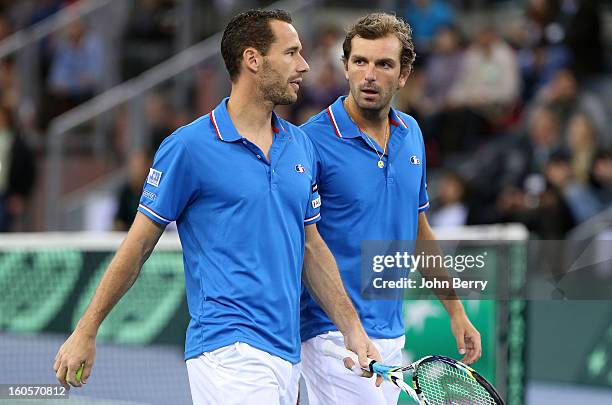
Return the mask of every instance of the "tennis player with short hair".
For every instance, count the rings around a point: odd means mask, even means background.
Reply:
[[[404,345],[404,328],[401,299],[393,301],[364,300],[360,294],[360,266],[361,242],[365,240],[435,240],[425,214],[429,204],[426,188],[426,163],[423,138],[417,122],[410,116],[391,108],[392,97],[406,84],[415,56],[410,27],[401,19],[385,13],[373,13],[360,19],[347,33],[343,46],[344,67],[350,90],[348,96],[340,98],[301,127],[313,141],[317,154],[317,181],[323,204],[319,230],[337,260],[345,286],[358,311],[366,331],[379,348],[384,364],[402,364],[401,350]],[[322,343],[327,340],[342,342],[341,334],[309,293],[305,292],[302,297],[302,366],[311,405],[350,403],[397,404],[399,389],[390,383],[379,389],[345,370],[340,362],[323,354]],[[467,363],[472,363],[481,356],[480,334],[469,321],[460,300],[445,298],[442,302],[451,318],[451,328],[457,342],[458,349]]]
[[[187,296],[191,320],[187,330],[185,356],[194,404],[296,404],[300,361],[299,304],[302,279],[344,335],[346,346],[360,354],[363,365],[367,365],[366,355],[380,359],[376,349],[368,338],[344,289],[333,257],[317,231],[320,201],[315,182],[314,148],[310,141],[299,128],[277,117],[273,111],[276,105],[295,103],[302,78],[309,68],[301,54],[301,44],[289,14],[281,10],[271,11],[253,10],[234,17],[226,27],[221,44],[222,54],[232,82],[231,94],[210,113],[175,131],[160,146],[145,184],[135,222],[108,268],[90,304],[73,333],[58,351],[54,368],[60,383],[81,386],[74,375],[84,362],[83,383],[89,378],[94,360],[96,333],[102,321],[132,284],[168,223],[176,221],[183,250]]]

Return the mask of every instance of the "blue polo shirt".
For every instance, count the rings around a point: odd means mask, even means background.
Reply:
[[[176,220],[183,251],[187,299],[191,319],[186,334],[185,360],[236,342],[243,342],[294,363],[300,360],[299,305],[305,234],[305,226],[318,221],[320,200],[316,191],[313,145],[299,128],[273,115],[274,140],[269,152],[270,159],[255,145],[239,134],[233,124],[226,108],[227,97],[212,112],[177,130],[164,141],[157,152],[143,191],[138,210],[157,223],[164,225]]]
[[[383,169],[377,166],[378,158],[374,149],[343,107],[344,97],[340,97],[336,102],[312,118],[301,127],[313,142],[317,153],[317,178],[318,190],[322,200],[321,214],[322,218],[317,227],[336,259],[346,290],[354,303],[367,333],[373,338],[395,338],[404,334],[401,300],[364,300],[361,295],[361,242],[367,240],[417,240],[418,214],[428,208],[429,204],[426,189],[426,175],[425,150],[421,131],[413,118],[394,109],[390,111],[391,128],[387,154],[383,159],[385,165]],[[303,289],[301,307],[301,335],[303,341],[336,328],[307,291]],[[379,155],[384,151],[375,143]]]

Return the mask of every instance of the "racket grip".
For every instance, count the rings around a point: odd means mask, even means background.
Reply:
[[[334,357],[341,360],[348,357],[352,359],[354,363],[354,365],[351,370],[355,375],[363,376],[363,371],[371,371],[361,367],[359,363],[358,357],[355,353],[328,340],[323,340],[321,348],[324,354],[330,357]],[[369,365],[376,361],[368,358]]]

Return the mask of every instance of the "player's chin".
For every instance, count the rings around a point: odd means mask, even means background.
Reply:
[[[384,103],[382,103],[380,99],[362,98],[358,103],[359,107],[364,110],[381,110],[383,107]]]
[[[275,103],[275,105],[287,105],[294,104],[297,100],[298,96],[297,93],[293,92],[287,92],[287,93],[282,96],[283,97],[278,97]]]

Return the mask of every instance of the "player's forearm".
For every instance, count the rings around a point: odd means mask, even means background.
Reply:
[[[433,285],[445,285],[452,286],[452,281],[449,272],[444,266],[440,267],[433,265],[435,266],[423,266],[419,267],[419,271],[424,278],[428,280],[434,280],[441,281],[441,283],[436,283]],[[447,310],[455,308],[455,305],[451,305],[452,301],[456,301],[461,305],[454,288],[450,287],[446,288],[441,287],[431,288]],[[419,240],[416,245],[417,251],[422,253],[425,257],[442,257],[442,251],[434,240],[423,241]]]
[[[419,221],[416,247],[416,251],[421,252],[426,257],[443,257],[443,253],[436,240],[435,235],[428,223],[424,213],[419,214]],[[447,311],[452,316],[458,311],[463,310],[463,306],[457,296],[455,291],[452,287],[444,288],[441,287],[432,289]],[[433,259],[434,266],[423,267],[419,267],[419,271],[424,278],[429,280],[448,281],[434,284],[436,285],[452,285],[450,274],[444,266],[435,266],[438,261]]]
[[[153,233],[143,233],[143,219],[140,217],[140,223],[135,223],[113,258],[101,280],[91,302],[77,325],[77,330],[94,337],[102,322],[121,298],[135,282],[144,263],[150,255],[162,231],[153,229]],[[145,228],[152,224],[144,224]]]
[[[329,249],[317,232],[316,236],[307,239],[305,251],[304,263],[303,280],[308,290],[338,328],[345,335],[356,330],[363,331],[358,315],[344,288],[336,263]]]

